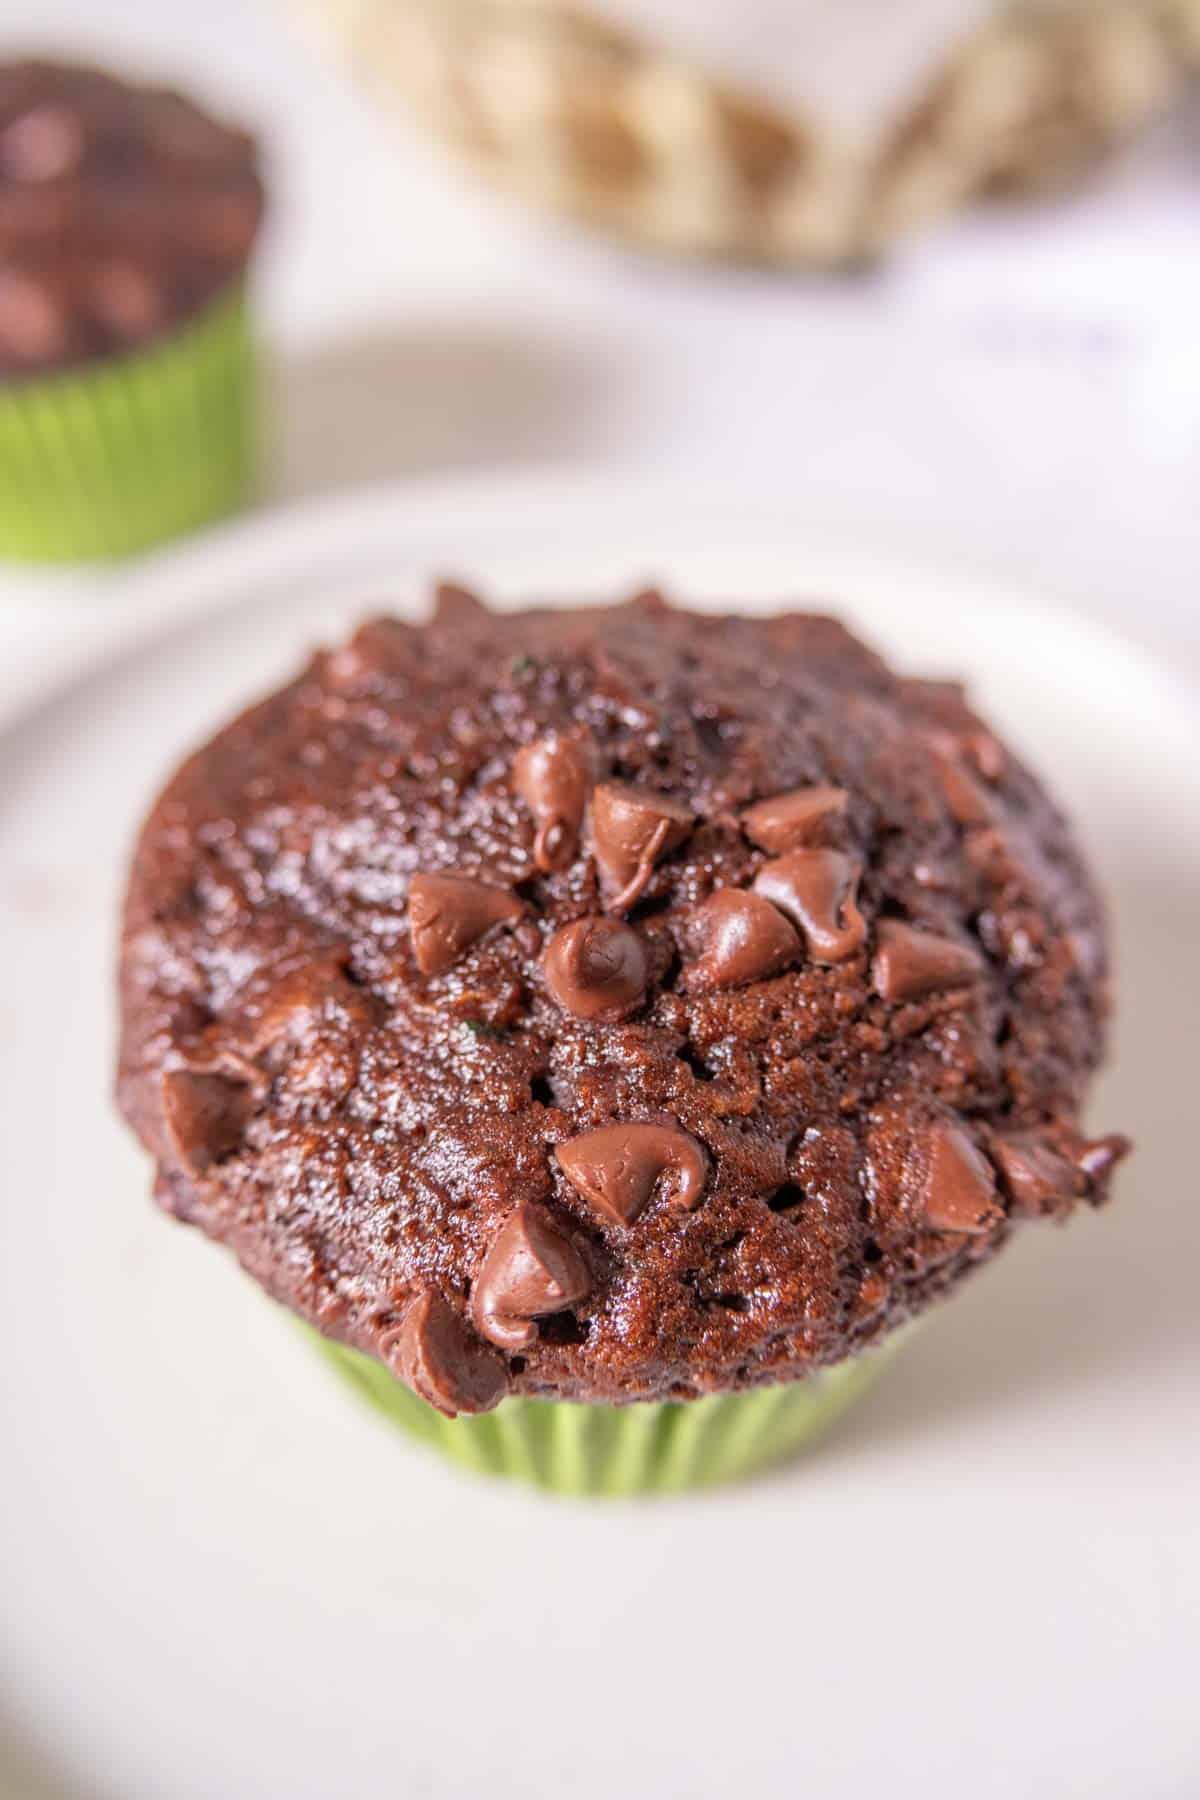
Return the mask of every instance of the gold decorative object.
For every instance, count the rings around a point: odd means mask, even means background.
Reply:
[[[385,101],[397,101],[498,182],[531,200],[665,250],[792,264],[833,266],[876,256],[899,238],[978,196],[1035,192],[1069,180],[1164,109],[1200,61],[1200,0],[1074,0],[999,8],[945,61],[903,118],[872,138],[840,132],[831,121],[767,102],[565,0],[292,0],[337,44],[359,79]]]

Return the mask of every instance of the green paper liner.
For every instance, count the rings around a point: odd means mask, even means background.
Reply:
[[[893,1349],[893,1341],[800,1381],[686,1402],[636,1403],[620,1407],[520,1398],[505,1399],[492,1413],[446,1419],[371,1358],[302,1328],[342,1378],[394,1424],[458,1464],[481,1473],[511,1478],[564,1495],[615,1496],[674,1493],[736,1480],[783,1459],[811,1442],[873,1384]]]
[[[152,347],[65,372],[0,384],[0,556],[27,561],[60,562],[118,558],[142,550],[235,511],[247,499],[253,485],[256,457],[254,360],[245,283],[240,281],[200,314]]]

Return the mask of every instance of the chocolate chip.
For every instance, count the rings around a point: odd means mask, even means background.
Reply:
[[[619,782],[598,785],[592,799],[591,834],[597,864],[608,885],[619,890],[607,903],[610,911],[621,912],[628,910],[644,890],[657,860],[684,841],[693,824],[693,812],[667,795]]]
[[[1000,781],[1007,767],[1007,756],[1003,747],[994,735],[981,726],[959,734],[961,748],[973,763],[977,771],[986,781],[994,783]]]
[[[994,1174],[989,1164],[966,1131],[957,1125],[941,1124],[932,1129],[926,1141],[926,1171],[922,1191],[922,1206],[926,1221],[934,1230],[975,1235],[987,1232],[1005,1216],[996,1199]]]
[[[461,625],[487,618],[488,612],[482,601],[470,590],[454,582],[443,581],[436,584],[434,591],[434,620],[440,625]]]
[[[631,927],[615,919],[584,918],[562,928],[552,938],[545,953],[544,966],[548,989],[560,1006],[582,1019],[617,1021],[635,1008],[643,999],[647,980],[647,956],[641,939]]]
[[[483,1336],[507,1351],[521,1350],[536,1339],[535,1319],[562,1311],[586,1297],[592,1284],[585,1264],[573,1245],[550,1224],[539,1209],[522,1201],[512,1213],[491,1244],[474,1284],[471,1305],[472,1319]]]
[[[862,865],[842,852],[826,849],[805,849],[764,864],[754,882],[754,891],[768,900],[802,928],[810,957],[820,963],[835,963],[846,959],[863,944],[867,928],[856,902]]]
[[[363,623],[349,640],[333,649],[322,652],[318,659],[319,676],[323,682],[338,692],[354,689],[376,681],[404,662],[415,629],[395,619],[373,618]]]
[[[524,904],[512,893],[473,879],[435,874],[416,874],[410,882],[408,904],[410,932],[416,964],[423,974],[440,974],[449,968],[478,940],[493,927],[514,923],[524,915]]]
[[[759,847],[776,855],[796,847],[809,846],[818,841],[827,822],[844,814],[848,799],[847,791],[833,786],[814,785],[779,794],[756,803],[741,813],[740,823],[747,836]]]
[[[33,183],[53,181],[70,173],[78,167],[84,151],[84,131],[78,115],[66,104],[48,101],[33,107],[15,119],[0,132],[0,170],[13,181]]]
[[[507,1375],[503,1361],[478,1341],[452,1306],[435,1290],[425,1290],[409,1306],[399,1327],[380,1338],[379,1353],[396,1374],[425,1401],[447,1416],[482,1413],[494,1407],[506,1391]]]
[[[964,765],[953,739],[941,732],[932,734],[929,741],[936,777],[944,800],[954,820],[964,825],[987,824],[994,818],[991,801]]]
[[[1000,1135],[993,1140],[992,1153],[999,1170],[1002,1185],[1016,1213],[1029,1218],[1058,1215],[1069,1210],[1087,1188],[1087,1177],[1062,1154],[1035,1132]]]
[[[1113,1169],[1133,1148],[1131,1141],[1122,1134],[1109,1134],[1098,1139],[1083,1143],[1075,1159],[1076,1165],[1086,1179],[1091,1189],[1104,1189]]]
[[[545,873],[566,866],[574,856],[587,799],[593,780],[593,759],[590,746],[580,738],[550,734],[520,749],[513,761],[512,782],[515,793],[529,806],[538,825],[534,851],[536,866]]]
[[[970,828],[966,834],[964,849],[968,862],[987,882],[997,887],[1024,885],[1029,880],[1027,871],[1008,834],[999,828],[992,826]]]
[[[803,948],[796,930],[770,900],[757,894],[735,889],[719,889],[693,914],[689,928],[702,953],[687,971],[688,986],[696,992],[742,985],[776,975],[800,957]]]
[[[201,1175],[239,1147],[256,1103],[253,1085],[215,1069],[197,1070],[182,1068],[163,1072],[160,1092],[163,1124],[170,1149],[181,1164],[193,1175]]]
[[[648,1203],[658,1182],[664,1176],[663,1193],[669,1202],[690,1211],[700,1202],[708,1172],[708,1158],[703,1145],[677,1125],[648,1122],[604,1126],[559,1145],[554,1154],[568,1181],[603,1218],[617,1225],[631,1225]]]
[[[898,920],[881,920],[877,927],[878,946],[871,967],[872,982],[877,993],[888,1002],[906,1001],[934,992],[967,985],[981,979],[984,969],[981,957],[970,947],[930,932],[920,931]]]

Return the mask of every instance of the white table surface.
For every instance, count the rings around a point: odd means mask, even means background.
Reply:
[[[9,0],[0,9],[0,54],[36,41],[157,71],[257,119],[271,148],[275,212],[260,283],[275,369],[276,452],[268,499],[299,498],[401,475],[508,474],[529,465],[616,468],[789,497],[799,516],[877,548],[890,545],[1017,578],[1097,613],[1200,670],[1200,118],[1184,116],[1120,159],[1084,195],[1037,210],[956,220],[875,277],[835,281],[686,266],[648,259],[499,202],[412,131],[378,116],[293,26],[281,0],[164,0],[152,7],[97,0]],[[30,645],[79,633],[58,599],[94,582],[33,580],[0,576],[0,639],[15,670]]]

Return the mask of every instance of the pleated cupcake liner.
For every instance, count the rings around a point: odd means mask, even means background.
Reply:
[[[889,1359],[894,1341],[797,1382],[686,1402],[636,1403],[619,1407],[513,1397],[503,1401],[492,1413],[446,1419],[370,1357],[325,1339],[304,1326],[305,1334],[339,1375],[360,1397],[402,1431],[460,1466],[484,1474],[512,1479],[561,1495],[611,1497],[677,1493],[739,1480],[793,1455],[814,1440],[872,1386]]]
[[[399,103],[489,176],[525,198],[667,251],[832,267],[875,257],[892,242],[980,195],[1036,191],[1071,178],[1112,145],[1144,126],[1178,94],[1200,55],[1200,0],[1063,0],[1062,6],[1032,8],[1016,0],[952,50],[899,124],[881,120],[876,138],[850,139],[817,111],[788,110],[760,99],[677,56],[653,38],[614,28],[600,6],[562,2],[516,6],[508,0],[280,0],[318,29],[361,82],[387,104]]]
[[[58,562],[116,559],[181,535],[237,510],[251,494],[256,472],[257,433],[254,350],[245,284],[241,282],[157,345],[77,369],[0,384],[0,556],[27,561]]]

